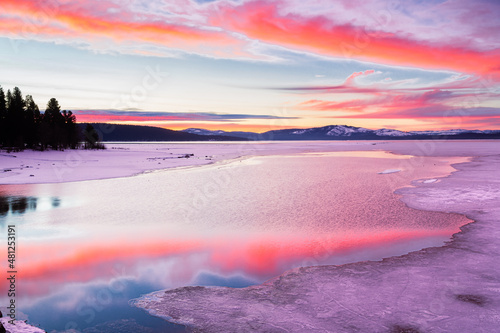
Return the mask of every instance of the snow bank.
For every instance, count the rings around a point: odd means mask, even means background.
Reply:
[[[135,305],[145,309],[154,315],[207,332],[462,332],[496,332],[500,326],[500,267],[497,262],[500,252],[500,158],[498,144],[482,146],[479,141],[466,147],[460,142],[445,149],[440,146],[434,150],[434,154],[458,155],[471,154],[474,150],[488,156],[477,157],[471,162],[455,166],[459,171],[437,182],[415,182],[414,186],[398,190],[407,205],[419,209],[461,213],[477,221],[462,227],[449,243],[442,247],[429,248],[377,262],[364,262],[335,266],[306,267],[292,270],[261,285],[238,289],[215,287],[189,287],[156,292],[134,301]],[[406,150],[397,145],[396,150]]]
[[[8,153],[0,150],[0,184],[19,184],[52,183],[131,176],[145,171],[175,167],[198,165],[211,163],[213,159],[209,152],[202,152],[198,149],[190,149],[185,146],[149,144],[140,145],[134,144],[108,144],[106,150],[76,150],[54,151],[33,151],[27,150],[22,152]]]

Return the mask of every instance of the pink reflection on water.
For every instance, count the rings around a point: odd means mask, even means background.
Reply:
[[[264,280],[276,275],[291,267],[325,263],[336,259],[342,262],[344,256],[357,253],[357,259],[371,259],[361,252],[385,247],[387,256],[402,250],[398,247],[432,237],[445,237],[456,230],[422,231],[418,230],[398,231],[394,230],[370,235],[352,236],[326,235],[315,237],[278,237],[265,236],[240,239],[219,237],[211,239],[181,240],[149,240],[147,244],[134,243],[124,239],[108,243],[105,247],[98,241],[94,243],[90,242],[73,243],[71,251],[62,251],[70,244],[39,244],[35,246],[24,246],[18,255],[23,258],[20,286],[22,297],[33,298],[47,295],[68,285],[77,283],[108,282],[115,278],[127,277],[138,281],[148,279],[160,288],[166,288],[187,284],[195,279],[201,272],[210,271],[223,276],[230,276],[236,272],[245,276],[258,280]],[[115,270],[118,264],[121,271]],[[60,256],[54,257],[57,252]]]

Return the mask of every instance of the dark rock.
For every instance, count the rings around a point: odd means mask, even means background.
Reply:
[[[461,301],[464,302],[471,303],[479,306],[483,306],[486,302],[486,298],[485,297],[480,295],[464,294],[458,294],[460,295],[455,295],[456,299]]]
[[[393,326],[390,332],[391,333],[422,333],[417,329],[415,328],[410,326],[396,325],[394,326]]]

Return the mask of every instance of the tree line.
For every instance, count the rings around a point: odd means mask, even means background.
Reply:
[[[11,91],[9,89],[6,94],[0,85],[0,146],[9,149],[17,149],[21,150],[25,148],[43,150],[50,149],[76,149],[82,146],[80,142],[84,141],[83,147],[88,149],[103,148],[103,145],[99,143],[99,139],[94,128],[89,124],[82,133],[77,125],[76,118],[72,111],[62,110],[56,98],[51,98],[48,102],[44,113],[42,113],[30,94],[23,98],[20,88],[16,87]]]

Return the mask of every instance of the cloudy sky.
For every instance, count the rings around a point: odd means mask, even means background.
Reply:
[[[263,131],[280,128],[307,127],[341,124],[371,128],[393,128],[403,130],[449,129],[454,128],[500,129],[500,2],[495,0],[411,0],[318,0],[312,1],[196,0],[0,0],[0,85],[6,90],[18,86],[24,95],[31,94],[42,110],[50,97],[56,97],[64,109],[74,110],[79,121],[138,123],[175,129],[198,127],[213,129]]]

